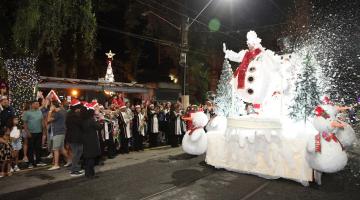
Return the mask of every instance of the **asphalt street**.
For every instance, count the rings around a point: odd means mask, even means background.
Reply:
[[[309,187],[305,187],[298,183],[293,181],[281,179],[273,180],[267,180],[256,176],[241,174],[213,168],[204,162],[204,156],[192,156],[181,153],[177,155],[165,156],[148,160],[144,162],[98,173],[98,178],[90,180],[83,177],[62,181],[24,190],[4,194],[0,196],[0,200],[18,200],[22,199],[33,200],[61,200],[59,199],[93,200],[150,199],[182,199],[186,200],[193,199],[224,199],[228,200],[237,199],[243,200],[248,199],[254,200],[273,199],[279,199],[283,200],[288,199],[315,199],[338,200],[345,199],[349,200],[353,199],[360,200],[360,181],[359,172],[360,160],[358,155],[353,154],[346,169],[336,174],[325,174],[323,177],[323,186],[318,186],[312,183]],[[45,175],[41,170],[32,172],[30,176],[40,176],[40,178],[51,179],[51,175]],[[5,181],[0,184],[6,184]]]

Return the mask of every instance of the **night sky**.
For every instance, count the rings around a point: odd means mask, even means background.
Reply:
[[[99,62],[105,59],[104,53],[110,49],[116,53],[114,64],[114,72],[117,80],[131,81],[125,77],[121,76],[124,63],[132,58],[134,46],[141,50],[137,67],[137,77],[132,77],[140,82],[155,81],[169,81],[168,75],[172,70],[179,71],[178,58],[179,50],[174,48],[134,37],[129,37],[127,33],[133,33],[159,39],[173,42],[179,44],[181,39],[179,31],[154,15],[143,16],[142,12],[151,11],[166,19],[179,27],[185,14],[193,19],[206,4],[209,0],[165,0],[161,1],[151,0],[132,0],[128,1],[120,0],[115,1],[100,1],[97,16],[99,28],[98,32],[99,48],[97,52],[96,57]],[[194,23],[190,28],[189,37],[190,50],[194,50],[195,53],[201,52],[206,59],[208,51],[216,51],[215,55],[222,60],[222,43],[226,41],[228,48],[235,50],[239,50],[246,47],[246,32],[249,30],[254,30],[258,32],[259,37],[263,39],[263,45],[268,48],[278,50],[277,44],[277,40],[286,21],[294,8],[294,2],[287,0],[214,0],[210,5]],[[210,31],[208,24],[213,19],[218,19],[220,23],[220,29],[217,31]]]

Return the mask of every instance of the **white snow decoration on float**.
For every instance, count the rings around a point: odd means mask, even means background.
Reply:
[[[206,129],[208,132],[211,131],[216,131],[225,132],[227,125],[227,118],[223,116],[217,116],[215,117],[209,121],[209,122],[206,127]]]

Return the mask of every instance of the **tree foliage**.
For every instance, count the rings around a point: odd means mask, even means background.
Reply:
[[[315,107],[319,104],[320,94],[318,81],[316,77],[315,60],[310,54],[306,54],[303,63],[303,67],[301,71],[298,75],[297,80],[295,83],[295,93],[293,101],[293,105],[290,106],[290,117],[296,120],[302,120],[302,119],[306,120],[306,118],[313,115],[313,111]]]
[[[230,64],[228,60],[224,59],[223,67],[219,82],[217,87],[215,101],[216,107],[216,111],[218,115],[227,116],[230,114],[232,106],[232,86],[230,81],[233,75],[233,72]]]
[[[92,6],[92,0],[45,0],[23,0],[18,3],[19,7],[16,13],[16,19],[12,29],[14,42],[18,53],[38,55],[42,53],[46,53],[52,55],[54,58],[59,56],[64,40],[70,39],[74,46],[75,52],[83,52],[82,54],[91,58],[95,50],[96,40],[96,18]]]

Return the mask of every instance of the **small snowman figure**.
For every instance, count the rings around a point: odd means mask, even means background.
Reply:
[[[346,166],[348,158],[346,153],[342,145],[336,136],[334,132],[337,128],[343,128],[345,125],[331,118],[329,114],[324,110],[322,106],[317,106],[315,109],[315,115],[313,122],[314,128],[319,132],[315,136],[310,138],[307,144],[307,148],[306,157],[308,163],[310,167],[314,169],[314,176],[315,182],[319,185],[321,185],[321,177],[322,173],[333,173],[342,170]]]
[[[347,149],[351,147],[356,140],[356,137],[355,132],[351,126],[347,122],[346,124],[345,120],[340,117],[339,117],[341,113],[346,113],[347,110],[351,109],[351,107],[345,106],[337,106],[332,102],[328,96],[324,96],[322,99],[322,104],[321,106],[328,115],[329,115],[330,119],[335,120],[339,123],[343,125],[344,126],[335,129],[334,132],[335,133],[337,138],[345,149]]]
[[[182,147],[185,152],[189,154],[196,155],[200,155],[205,153],[207,149],[207,137],[204,128],[208,122],[208,118],[204,112],[197,112],[192,115],[192,128],[186,132],[186,133],[182,141]]]

